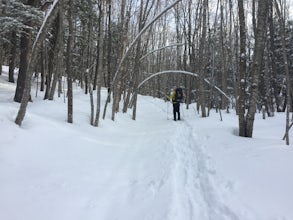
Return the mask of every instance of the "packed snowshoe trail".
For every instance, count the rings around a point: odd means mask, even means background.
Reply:
[[[270,121],[271,127],[276,129],[268,135],[261,128],[269,128],[262,119],[256,130],[260,131],[254,139],[242,139],[235,135],[237,119],[233,113],[223,115],[224,120],[220,121],[219,114],[212,110],[210,117],[202,118],[195,110],[193,103],[187,111],[185,105],[181,105],[181,121],[172,121],[172,104],[159,99],[145,96],[138,96],[137,121],[131,119],[132,112],[118,113],[114,122],[110,118],[110,109],[105,120],[101,120],[98,128],[89,125],[89,99],[82,90],[76,89],[74,96],[74,124],[66,123],[66,105],[61,97],[53,101],[44,101],[42,96],[37,97],[29,105],[26,117],[21,127],[16,126],[13,121],[18,110],[18,104],[10,101],[13,97],[14,85],[2,82],[0,89],[0,103],[6,108],[0,108],[0,128],[1,132],[0,159],[0,219],[11,220],[162,220],[289,220],[293,215],[291,207],[293,203],[292,182],[292,156],[292,148],[285,148],[279,137],[283,135],[283,128],[279,125],[285,115],[278,116]],[[107,97],[105,88],[102,97]],[[272,166],[271,161],[279,161]]]
[[[227,220],[250,219],[250,217],[230,207],[228,201],[237,200],[230,191],[225,190],[225,180],[218,176],[205,150],[204,142],[209,136],[207,135],[202,137],[198,136],[199,130],[196,126],[196,116],[193,109],[188,110],[181,108],[181,112],[183,120],[176,122],[172,120],[171,105],[167,103],[169,109],[167,112],[163,109],[157,106],[154,100],[146,98],[140,104],[142,109],[149,108],[149,116],[144,117],[140,120],[138,115],[137,123],[142,126],[138,128],[135,124],[135,131],[132,133],[134,141],[132,147],[126,151],[127,156],[123,157],[118,167],[112,170],[114,179],[106,182],[112,183],[116,191],[113,199],[118,201],[113,204],[112,202],[105,210],[116,210],[113,212],[105,212],[101,219],[143,219],[147,220],[158,219],[176,219]],[[116,174],[126,174],[132,173],[131,178],[123,175],[118,182]],[[168,121],[161,116],[168,113]],[[119,183],[126,183],[122,185],[119,187]],[[109,196],[107,191],[105,197]],[[143,126],[148,123],[147,127]]]

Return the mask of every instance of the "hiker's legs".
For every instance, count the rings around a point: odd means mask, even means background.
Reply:
[[[175,111],[174,118],[176,121],[176,113],[177,111],[178,119],[179,121],[180,119],[180,115],[179,108],[180,104],[178,103],[176,103],[175,106]]]
[[[176,104],[173,104],[173,112],[174,120],[176,120]]]

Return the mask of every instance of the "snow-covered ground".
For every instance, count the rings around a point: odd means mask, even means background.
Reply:
[[[223,122],[213,109],[209,118],[202,118],[197,113],[193,104],[188,111],[183,105],[181,112],[183,121],[172,121],[171,104],[151,97],[139,96],[137,117],[136,121],[131,120],[131,111],[125,114],[118,113],[114,122],[110,119],[110,109],[106,120],[101,120],[98,128],[89,125],[90,108],[89,97],[76,87],[74,93],[74,124],[66,123],[67,106],[63,98],[55,97],[55,101],[44,101],[42,92],[29,104],[26,116],[22,126],[18,127],[14,122],[20,104],[12,102],[16,85],[7,82],[7,73],[0,76],[0,219],[7,220],[238,220],[293,220],[293,148],[281,140],[285,129],[285,114],[277,114],[272,118],[262,119],[260,115],[256,115],[254,138],[241,138],[237,136],[238,119],[233,111],[229,114],[222,112]]]

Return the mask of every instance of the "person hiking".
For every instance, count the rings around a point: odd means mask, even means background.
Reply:
[[[174,121],[179,120],[180,120],[180,102],[182,102],[183,98],[183,93],[182,88],[178,87],[179,88],[175,88],[172,92],[170,96],[170,101],[172,101],[173,105],[173,111]]]

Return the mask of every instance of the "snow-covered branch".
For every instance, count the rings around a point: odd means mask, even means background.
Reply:
[[[152,78],[159,75],[164,74],[170,73],[179,74],[185,74],[190,75],[196,77],[200,76],[199,75],[195,73],[190,72],[181,70],[165,70],[167,71],[163,71],[155,73],[150,73],[151,75],[142,81],[138,86],[139,89],[145,82],[146,82]],[[217,90],[222,94],[231,102],[231,100],[229,96],[225,93],[218,87],[214,85],[213,87]],[[212,85],[209,80],[205,79],[203,80],[210,85],[211,87]]]
[[[159,51],[170,47],[181,46],[186,44],[184,43],[176,43],[168,45],[167,45],[163,47],[159,48],[158,48],[147,53],[145,55],[140,58],[140,60],[142,60],[148,56],[149,55],[157,51]]]
[[[146,82],[152,78],[159,75],[168,73],[183,74],[191,75],[195,77],[198,77],[198,74],[186,71],[180,70],[165,70],[167,71],[163,71],[152,74],[141,82],[138,86],[139,89],[145,82]]]
[[[51,16],[52,18],[52,15],[51,15],[54,10],[55,9],[57,4],[60,1],[58,0],[54,0],[53,4],[52,5],[47,13],[45,18],[42,24],[42,25],[39,30],[35,40],[33,44],[32,50],[34,50],[39,40],[40,36],[44,31],[44,30],[46,27],[47,23],[49,23],[48,20]]]

